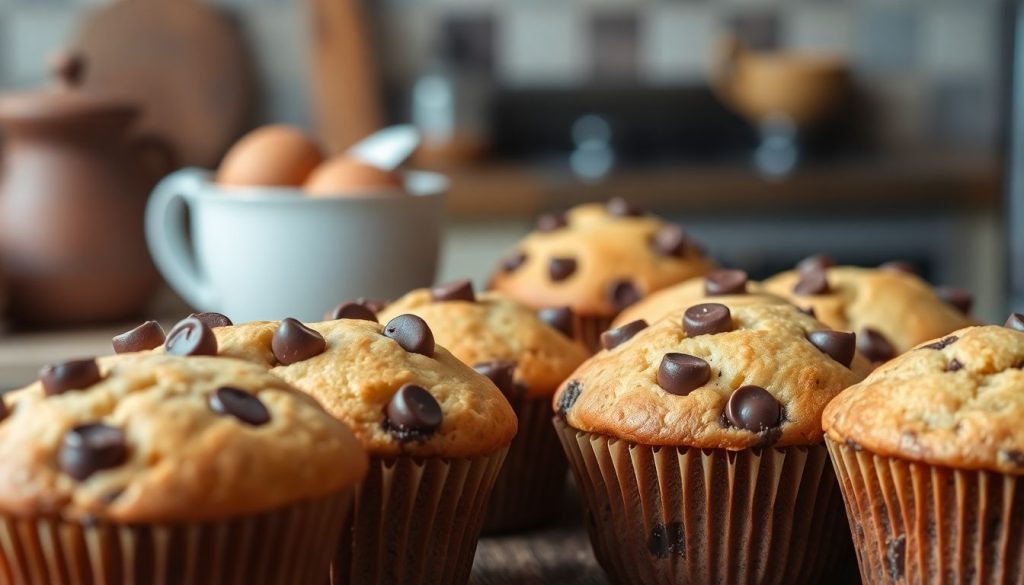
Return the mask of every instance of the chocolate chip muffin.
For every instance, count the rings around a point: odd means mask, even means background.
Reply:
[[[1019,551],[1024,536],[1024,394],[1024,316],[1015,313],[1004,326],[970,327],[924,343],[891,361],[832,401],[822,417],[828,444],[843,491],[857,549],[863,582],[869,585],[884,584],[957,582],[983,584],[1024,582],[1024,558]]]
[[[257,365],[230,359],[137,354],[102,360],[75,360],[45,367],[38,383],[7,397],[0,426],[0,506],[4,538],[0,538],[0,581],[15,583],[243,582],[248,583],[317,582],[325,579],[356,487],[367,471],[367,456],[351,432],[307,396]]]
[[[721,302],[731,306],[750,304],[790,304],[787,300],[774,294],[763,291],[760,283],[750,280],[745,271],[732,269],[716,269],[701,277],[696,277],[653,293],[637,303],[627,308],[614,319],[612,326],[617,327],[640,319],[652,324],[671,312],[705,302]]]
[[[593,357],[574,372],[555,396],[556,425],[585,500],[591,537],[598,560],[616,582],[654,585],[682,583],[817,583],[852,553],[843,519],[842,503],[822,439],[821,413],[829,401],[868,372],[869,363],[855,351],[855,335],[834,331],[788,304],[726,304],[711,302],[688,307],[635,332]]]
[[[588,355],[581,344],[543,322],[531,309],[496,293],[475,294],[469,280],[461,280],[434,288],[413,291],[386,308],[379,316],[386,321],[403,314],[413,314],[422,318],[433,331],[436,342],[448,348],[454,356],[492,379],[505,394],[519,418],[519,430],[495,486],[484,527],[485,532],[510,531],[536,527],[557,517],[567,470],[567,463],[551,423],[550,400],[557,388]]]
[[[502,261],[491,282],[492,288],[534,308],[568,307],[575,315],[574,332],[594,352],[600,347],[599,336],[619,312],[654,291],[707,272],[714,265],[703,253],[702,248],[677,226],[667,223],[632,206],[619,198],[604,204],[581,205],[561,214],[548,214],[538,218],[536,231],[526,237]]]
[[[875,362],[883,362],[925,341],[977,323],[965,313],[969,307],[969,294],[955,289],[935,289],[915,275],[895,265],[875,269],[835,265],[825,256],[813,256],[801,263],[797,269],[779,274],[764,282],[764,290],[786,298],[800,307],[814,311],[817,318],[834,329],[858,332],[859,351]],[[942,291],[946,299],[939,296]]]
[[[271,368],[272,372],[315,398],[327,411],[350,426],[370,454],[370,472],[357,491],[352,524],[345,531],[334,565],[334,582],[359,584],[390,583],[455,584],[467,582],[488,499],[518,424],[508,401],[493,383],[435,343],[432,329],[418,315],[402,314],[381,325],[376,320],[347,318],[307,325],[290,318],[279,322],[262,322],[212,329],[219,355],[255,361]]]

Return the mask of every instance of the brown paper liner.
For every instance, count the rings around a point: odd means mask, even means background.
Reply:
[[[667,585],[694,584],[812,584],[832,582],[852,554],[839,490],[824,446],[753,449],[735,452],[641,445],[575,430],[557,418],[554,422],[585,500],[587,524],[597,561],[614,580],[622,584]]]
[[[827,440],[845,500],[864,584],[1019,584],[1024,583],[1024,491],[1021,478],[989,471],[959,470],[873,454],[869,451]]]
[[[484,523],[484,533],[511,532],[539,527],[557,518],[561,504],[568,466],[557,434],[551,424],[552,407],[550,398],[527,398],[511,401],[519,422],[519,430],[510,447],[508,455],[496,481]]]
[[[596,316],[581,315],[575,314],[574,318],[575,338],[581,341],[588,350],[592,353],[597,353],[603,349],[600,338],[601,334],[609,329],[614,317]]]
[[[188,524],[152,524],[130,525],[104,522],[74,522],[60,519],[0,517],[0,583],[14,585],[89,585],[253,584],[324,583],[338,538],[338,527],[343,525],[351,505],[354,489],[339,494],[290,506],[267,513],[212,522]]]
[[[343,532],[332,569],[332,582],[336,585],[367,585],[390,584],[415,585],[460,585],[468,582],[488,500],[496,478],[507,453],[507,447],[487,456],[469,459],[417,459],[406,455],[391,460],[371,456],[369,473],[357,490],[353,513]]]

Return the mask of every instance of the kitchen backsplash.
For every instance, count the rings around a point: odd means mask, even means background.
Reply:
[[[377,33],[381,65],[389,87],[408,88],[419,73],[435,65],[443,54],[451,55],[459,65],[489,74],[498,87],[584,87],[594,84],[634,83],[654,87],[700,84],[706,81],[716,41],[724,30],[735,30],[750,44],[764,48],[795,48],[843,54],[853,62],[858,92],[870,106],[887,141],[898,144],[952,144],[974,148],[989,148],[998,140],[998,110],[1003,80],[1004,4],[995,0],[368,0]],[[308,123],[307,25],[302,0],[219,0],[237,19],[252,45],[263,81],[265,118],[303,124]],[[36,86],[43,81],[46,57],[70,38],[78,15],[103,0],[0,0],[0,88]]]

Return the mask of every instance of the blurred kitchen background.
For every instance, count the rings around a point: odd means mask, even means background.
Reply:
[[[0,90],[32,89],[48,84],[47,59],[60,49],[78,49],[87,59],[86,83],[111,84],[146,103],[148,125],[172,133],[161,110],[193,99],[224,124],[188,126],[189,137],[217,133],[181,161],[212,167],[231,140],[248,128],[270,121],[301,125],[337,150],[380,124],[412,120],[424,131],[427,142],[415,165],[443,170],[453,178],[440,280],[471,274],[482,283],[496,258],[530,228],[536,213],[620,195],[681,223],[723,262],[764,278],[813,252],[828,252],[841,262],[873,266],[890,259],[910,260],[931,282],[963,287],[976,293],[975,314],[983,320],[1001,320],[1016,293],[1024,295],[1024,230],[1024,211],[1012,205],[1012,161],[1013,137],[1024,137],[1024,120],[1015,133],[1013,77],[1016,4],[991,0],[394,0],[224,0],[212,4],[227,28],[204,27],[184,17],[141,26],[139,13],[103,18],[113,5],[99,0],[0,0]],[[164,25],[209,35],[238,35],[239,47],[208,38],[193,45],[154,33]],[[195,70],[164,69],[168,59],[193,60]],[[121,0],[121,4],[159,4],[142,0]]]

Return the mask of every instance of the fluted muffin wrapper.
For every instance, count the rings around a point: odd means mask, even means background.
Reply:
[[[983,470],[960,470],[876,454],[862,448],[827,440],[842,490],[857,552],[862,580],[865,585],[923,583],[1024,584],[1024,486],[1020,477]]]
[[[574,324],[575,338],[579,340],[592,353],[597,353],[603,349],[600,338],[602,333],[608,330],[615,317],[584,315],[574,314]]]
[[[27,518],[0,515],[0,583],[8,585],[230,584],[284,585],[294,583],[324,583],[339,536],[338,531],[349,511],[355,490],[351,488],[341,493],[292,505],[265,513],[206,522],[171,524],[121,524],[100,520],[75,522],[56,518]]]
[[[740,451],[648,446],[576,430],[556,417],[555,424],[584,499],[586,522],[597,560],[613,580],[622,584],[666,585],[697,584],[814,584],[828,582],[852,562],[852,552],[840,493],[824,446],[751,449]]]
[[[550,398],[521,398],[510,401],[519,421],[518,433],[511,443],[507,457],[496,481],[484,523],[484,533],[509,532],[541,527],[557,517],[568,471],[568,465],[557,434],[551,424],[552,406]]]
[[[366,585],[389,584],[416,585],[460,585],[468,582],[488,500],[508,449],[506,447],[488,456],[455,459],[400,457],[388,459],[371,456],[369,473],[357,489],[353,513],[343,532],[332,569],[332,582],[336,585]]]

